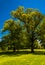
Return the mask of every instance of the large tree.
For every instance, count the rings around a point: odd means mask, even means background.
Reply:
[[[4,23],[4,27],[2,31],[4,32],[4,31],[8,30],[9,32],[10,37],[8,38],[10,38],[10,42],[13,46],[13,50],[15,51],[17,43],[23,42],[21,43],[27,43],[25,44],[31,46],[31,52],[34,52],[34,44],[35,40],[40,40],[44,42],[44,39],[43,39],[45,36],[45,29],[44,31],[45,27],[45,19],[44,21],[45,18],[38,10],[31,8],[24,9],[24,7],[17,7],[19,8],[11,12],[11,16],[15,18],[16,19],[12,19],[8,20]],[[23,35],[23,31],[27,33],[25,34],[28,36]],[[16,20],[16,21],[15,22],[15,20]],[[25,38],[26,37],[28,38]],[[22,40],[23,40],[23,41],[22,42]],[[19,43],[19,45],[20,45],[20,44]]]
[[[18,9],[12,11],[11,14],[14,18],[18,19],[22,22],[24,23],[24,28],[25,26],[26,32],[27,32],[29,37],[29,41],[31,42],[31,52],[34,52],[34,42],[37,38],[38,40],[38,35],[39,31],[38,34],[36,31],[41,22],[44,22],[42,21],[44,16],[38,11],[38,10],[30,8],[24,9],[24,7],[18,7]],[[39,34],[39,36],[40,36],[40,35]]]

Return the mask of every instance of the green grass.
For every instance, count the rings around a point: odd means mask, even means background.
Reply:
[[[45,50],[35,50],[35,53],[31,54],[29,50],[23,50],[25,51],[22,50],[15,53],[9,52],[4,53],[6,52],[1,53],[0,51],[0,65],[45,65]]]

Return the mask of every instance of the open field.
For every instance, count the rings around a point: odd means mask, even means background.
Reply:
[[[39,49],[41,50],[37,49],[39,50],[35,50],[35,53],[30,53],[30,50],[23,50],[25,51],[21,50],[15,53],[11,52],[0,52],[0,65],[45,65],[45,50]]]

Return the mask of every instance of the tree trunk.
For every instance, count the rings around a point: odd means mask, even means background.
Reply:
[[[15,46],[14,44],[13,51],[14,53],[16,50]]]
[[[34,53],[34,32],[32,32],[31,44],[31,53]]]
[[[34,43],[32,41],[31,46],[31,53],[34,53]]]

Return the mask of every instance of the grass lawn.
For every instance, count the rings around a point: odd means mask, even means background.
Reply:
[[[45,65],[45,50],[41,50],[37,49],[39,50],[35,50],[35,53],[31,54],[29,50],[26,50],[22,51],[24,50],[20,51],[16,52],[17,53],[10,52],[6,53],[8,52],[4,53],[6,52],[0,52],[0,65]]]

